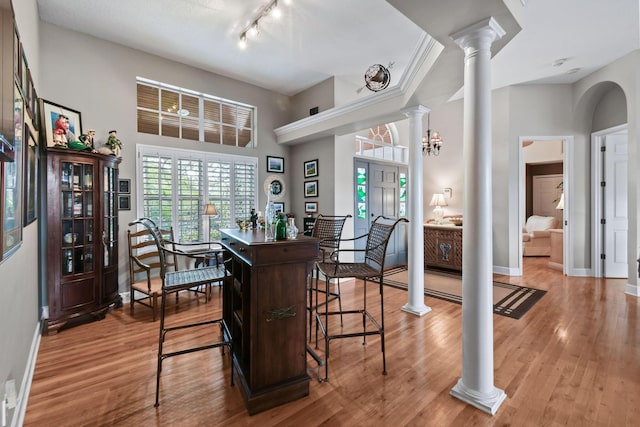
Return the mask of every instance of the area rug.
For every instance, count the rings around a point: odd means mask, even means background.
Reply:
[[[508,317],[519,319],[541,298],[545,295],[546,291],[493,281],[493,288],[494,313]],[[462,303],[462,277],[459,275],[430,270],[425,272],[424,285],[424,295],[460,304]],[[408,272],[406,267],[398,267],[385,272],[384,279],[384,284],[390,286],[406,290],[408,286]]]

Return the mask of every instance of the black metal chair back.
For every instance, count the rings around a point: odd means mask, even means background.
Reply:
[[[324,260],[327,254],[330,254],[339,248],[343,228],[347,218],[353,217],[351,215],[339,216],[330,216],[320,214],[316,219],[312,231],[312,236],[320,239],[319,247],[322,254],[322,259]]]

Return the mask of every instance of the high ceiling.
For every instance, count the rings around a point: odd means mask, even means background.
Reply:
[[[448,18],[447,7],[451,3],[438,0],[290,0],[278,0],[282,15],[278,20],[269,15],[259,21],[259,36],[255,39],[249,38],[247,49],[237,47],[240,35],[272,0],[38,0],[40,18],[47,22],[250,83],[291,96],[332,76],[356,87],[363,86],[363,74],[370,65],[392,63],[392,85],[405,70],[416,50],[419,41],[430,28],[420,28],[435,20],[446,22]],[[640,48],[639,0],[617,0],[613,2],[590,0],[505,0],[505,4],[523,29],[493,58],[493,87],[527,83],[572,83],[629,52]],[[391,4],[404,11],[412,10],[411,19],[396,10]],[[554,66],[554,62],[562,59],[564,63]]]

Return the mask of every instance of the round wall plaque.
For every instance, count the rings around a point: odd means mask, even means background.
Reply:
[[[269,175],[265,180],[264,185],[264,189],[265,195],[271,195],[270,198],[271,201],[277,201],[282,199],[286,193],[286,189],[284,181],[281,176],[273,175]]]

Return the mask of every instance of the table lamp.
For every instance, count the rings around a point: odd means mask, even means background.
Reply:
[[[447,206],[443,193],[434,193],[430,202],[430,206],[435,206],[433,212],[436,223],[440,224],[442,221],[444,213],[443,206]]]

